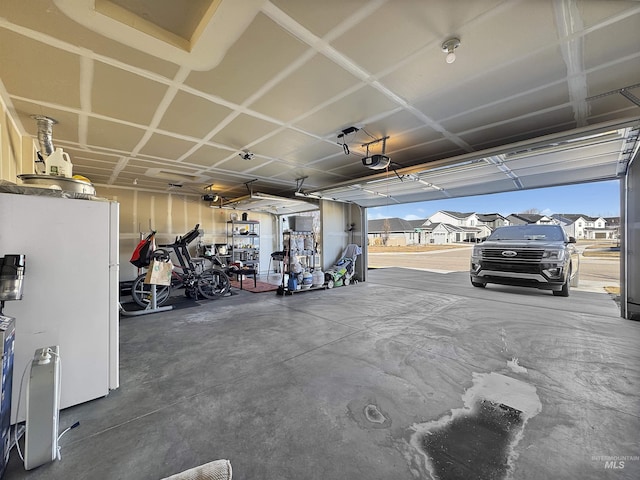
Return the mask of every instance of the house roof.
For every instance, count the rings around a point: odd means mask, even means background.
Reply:
[[[553,214],[552,217],[564,223],[570,224],[575,222],[579,218],[584,218],[586,219],[588,217],[578,214]]]
[[[600,216],[594,217],[582,214],[553,214],[552,217],[567,224],[571,224],[576,222],[577,220],[581,218],[588,222],[594,222],[601,218],[605,221],[607,228],[614,228],[618,226],[620,222],[620,217],[602,217]]]
[[[479,221],[486,222],[492,222],[496,220],[501,219],[505,220],[505,217],[498,213],[493,213],[479,214],[480,213],[476,214]]]
[[[435,230],[439,228],[443,228],[449,232],[461,231],[456,226],[446,223],[442,222],[438,222],[430,225],[431,229],[431,231]]]
[[[426,219],[419,219],[415,220],[410,220],[408,221],[414,228],[423,228],[425,223],[428,220]]]
[[[446,223],[442,222],[437,222],[429,225],[429,230],[432,231],[439,227],[446,229],[449,233],[460,232],[473,233],[477,233],[481,232],[481,229],[476,227],[463,226],[459,226]]]
[[[387,233],[410,232],[414,232],[414,227],[409,221],[395,217],[390,218],[368,220],[368,233]]]
[[[519,219],[528,223],[535,223],[539,221],[544,218],[551,218],[545,215],[535,214],[519,213],[517,214],[513,213],[508,216],[509,219],[509,217],[513,217]]]
[[[454,211],[441,210],[440,212],[444,213],[452,217],[460,219],[465,219],[475,214],[475,212],[467,212],[465,213]]]

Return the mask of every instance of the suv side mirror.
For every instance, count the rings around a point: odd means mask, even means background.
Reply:
[[[571,236],[569,236],[569,243],[577,243],[575,237]]]

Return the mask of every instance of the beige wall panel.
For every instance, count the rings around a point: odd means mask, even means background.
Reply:
[[[230,218],[231,213],[236,213],[240,219],[245,211],[239,210],[222,209],[217,207],[210,208],[208,203],[201,200],[200,196],[171,193],[165,194],[127,188],[117,188],[96,186],[97,196],[117,201],[120,208],[120,281],[133,280],[139,271],[129,263],[129,259],[142,235],[147,235],[152,228],[157,231],[157,244],[172,243],[177,236],[183,235],[198,224],[204,233],[200,240],[205,244],[226,243],[227,222]],[[271,252],[277,249],[278,239],[276,234],[278,220],[272,215],[253,212],[247,212],[249,219],[260,221],[261,252],[260,272],[267,272]],[[190,253],[195,254],[198,241],[194,241],[190,246]]]
[[[322,232],[321,233],[322,241],[321,245],[322,251],[323,271],[333,265],[340,257],[348,242],[348,234],[345,227],[350,223],[349,208],[349,204],[321,200],[320,205]]]
[[[6,123],[7,118],[6,114],[2,111],[2,120],[0,123],[0,180],[6,180],[5,175],[5,159],[8,158],[9,153],[8,150],[8,134],[6,126],[7,122]]]
[[[172,233],[171,226],[166,213],[170,209],[171,197],[167,195],[157,194],[146,192],[136,192],[136,198],[135,211],[133,217],[135,230],[148,232],[151,228],[157,232],[157,238],[159,243],[165,243],[169,241]]]
[[[129,190],[121,189],[96,187],[96,192],[97,196],[110,199],[119,202],[120,206],[120,213],[119,217],[120,225],[120,235],[122,239],[125,235],[130,235],[138,231],[133,229],[133,204],[134,190]]]
[[[7,122],[8,118],[3,108],[0,124],[0,180],[7,180],[6,176],[7,174],[8,167],[5,166],[5,162],[9,155],[8,144],[8,135]]]
[[[35,153],[32,140],[28,137],[23,138],[18,131],[14,128],[14,124],[5,109],[3,104],[0,103],[2,107],[2,120],[0,124],[0,179],[14,183],[18,183],[17,175],[23,173],[33,173],[33,161]]]

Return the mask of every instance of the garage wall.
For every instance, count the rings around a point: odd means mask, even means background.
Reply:
[[[120,204],[120,223],[119,227],[120,239],[120,281],[133,280],[139,271],[128,261],[141,237],[154,228],[157,232],[157,243],[170,243],[178,236],[182,235],[199,223],[205,234],[201,240],[206,244],[227,243],[226,228],[232,212],[237,213],[240,219],[245,211],[215,208],[210,208],[207,202],[202,201],[200,195],[177,192],[167,194],[127,188],[119,188],[96,185],[96,196],[116,201]],[[34,174],[34,163],[38,146],[36,139],[25,133],[21,133],[13,121],[5,105],[0,100],[0,180],[19,184],[18,174]],[[248,219],[260,221],[260,273],[267,273],[270,255],[276,248],[276,219],[273,215],[248,212]],[[196,242],[193,242],[191,251],[195,253]]]
[[[368,234],[366,228],[367,224],[366,211],[367,210],[357,205],[349,205],[349,225],[352,230],[349,234],[349,243],[355,243],[361,247],[363,252],[358,258],[356,262],[356,278],[360,281],[366,281],[367,261],[366,263],[367,247],[367,240]]]
[[[322,200],[320,206],[322,233],[323,271],[331,266],[338,260],[349,243],[355,243],[362,247],[366,247],[366,240],[363,225],[363,211],[359,206],[345,203]],[[365,280],[363,254],[356,260],[356,275],[359,280]]]
[[[320,203],[320,210],[322,230],[321,232],[322,240],[321,246],[322,250],[323,265],[322,265],[324,271],[337,261],[342,253],[347,243],[348,236],[347,227],[349,220],[349,213],[347,204],[322,200]]]
[[[34,139],[26,135],[22,135],[10,115],[4,103],[0,100],[0,180],[2,180],[14,183],[18,183],[17,175],[34,173],[35,146]]]
[[[142,234],[146,234],[152,229],[157,230],[158,243],[170,243],[178,236],[183,235],[198,223],[205,233],[202,239],[204,243],[226,243],[226,226],[232,212],[236,212],[240,218],[245,211],[215,208],[211,208],[194,193],[190,195],[180,192],[165,194],[127,188],[115,188],[96,185],[97,196],[117,201],[120,205],[120,281],[132,280],[137,274],[138,270],[129,263],[129,259]],[[6,106],[0,98],[0,180],[19,184],[18,174],[34,174],[34,162],[38,148],[37,139],[21,131],[12,119]],[[260,272],[267,272],[270,255],[275,249],[275,217],[269,214],[248,213],[248,219],[260,221]],[[196,242],[192,244],[194,252]],[[89,238],[91,232],[86,232]]]
[[[153,229],[157,230],[157,243],[169,243],[192,228],[198,223],[205,233],[201,240],[206,244],[217,243],[226,243],[226,228],[232,212],[237,213],[240,218],[245,211],[214,208],[210,208],[207,202],[202,201],[199,195],[179,192],[165,194],[137,189],[95,185],[97,196],[116,201],[120,204],[120,280],[125,281],[134,279],[138,272],[128,261],[141,237]],[[359,206],[323,200],[321,206],[323,269],[327,268],[335,263],[348,243],[355,243],[365,247],[366,241],[362,239],[363,231],[362,211]],[[34,174],[34,162],[38,148],[37,139],[19,130],[0,98],[0,179],[18,184],[17,174]],[[248,219],[260,221],[260,273],[266,273],[269,267],[270,254],[278,248],[278,228],[276,216],[268,214],[248,212]],[[362,257],[357,265],[359,279],[364,279]],[[355,223],[351,233],[348,229]]]
[[[201,240],[206,244],[227,243],[226,230],[231,213],[235,212],[240,219],[245,211],[209,207],[207,202],[202,201],[199,195],[193,194],[173,193],[165,194],[133,189],[95,186],[98,196],[117,201],[120,205],[120,277],[122,281],[134,279],[138,270],[128,262],[130,257],[141,237],[151,230],[157,230],[157,244],[169,243],[190,230],[197,224],[205,231]],[[267,272],[270,254],[275,250],[275,217],[269,214],[247,212],[249,220],[260,220],[260,272]],[[191,253],[195,253],[196,241],[191,244]]]

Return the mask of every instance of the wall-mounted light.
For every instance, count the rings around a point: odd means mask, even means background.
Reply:
[[[455,37],[447,40],[442,44],[442,51],[447,53],[446,58],[446,62],[449,64],[453,63],[456,59],[456,56],[454,52],[460,45],[460,39]]]

